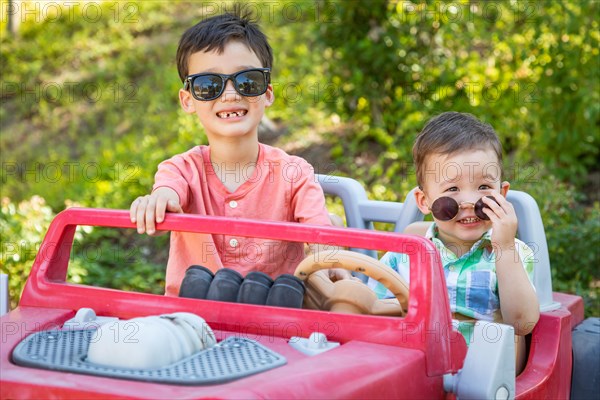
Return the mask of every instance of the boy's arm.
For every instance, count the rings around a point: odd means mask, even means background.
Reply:
[[[515,335],[525,335],[530,333],[533,329],[539,318],[539,305],[535,291],[523,265],[514,239],[511,247],[495,250],[503,252],[497,254],[496,266],[496,270],[501,311],[504,322],[515,327]]]
[[[152,192],[148,195],[139,197],[134,200],[130,207],[130,217],[132,222],[136,224],[138,233],[142,234],[145,232],[149,235],[160,235],[166,232],[157,232],[155,228],[155,224],[164,221],[165,212],[184,213],[183,208],[187,202],[188,184],[189,176],[194,176],[194,163],[189,156],[178,155],[159,163],[155,177],[155,181]]]
[[[301,223],[305,223],[328,226],[332,225],[330,217],[325,204],[325,196],[322,188],[316,178],[312,166],[302,159],[298,158],[293,162],[290,162],[282,171],[292,170],[296,172],[292,179],[284,176],[283,179],[287,180],[291,185],[291,206],[294,220]]]
[[[513,206],[500,194],[494,193],[494,197],[497,203],[484,197],[484,201],[490,208],[484,208],[484,212],[489,216],[492,223],[492,242],[496,256],[496,271],[501,311],[504,323],[514,326],[516,335],[526,335],[532,331],[539,318],[539,306],[536,294],[525,269],[515,242],[515,238],[517,227],[517,219]]]

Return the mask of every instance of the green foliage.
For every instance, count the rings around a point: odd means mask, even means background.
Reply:
[[[72,265],[81,266],[85,272],[74,282],[96,286],[149,293],[164,294],[165,278],[165,269],[168,253],[168,235],[157,237],[140,236],[133,230],[127,230],[104,228],[94,228],[74,242],[72,254]]]
[[[351,1],[257,1],[251,5],[274,50],[273,84],[276,101],[267,113],[282,133],[275,145],[310,159],[318,172],[350,176],[362,182],[375,200],[401,201],[415,183],[411,152],[412,141],[428,118],[446,110],[468,111],[493,125],[500,134],[511,167],[506,170],[514,189],[530,191],[541,207],[549,243],[555,289],[582,294],[590,307],[585,311],[598,313],[598,208],[582,195],[584,175],[598,168],[600,111],[598,2],[590,0],[573,2],[440,2],[375,0],[367,2]],[[64,4],[61,17],[44,19],[30,13],[14,38],[2,32],[0,51],[1,86],[0,131],[2,198],[2,234],[2,272],[9,272],[14,303],[50,220],[71,201],[89,207],[127,208],[134,197],[149,192],[158,162],[206,141],[196,117],[181,112],[176,95],[181,86],[174,61],[179,35],[198,20],[231,7],[231,2],[192,3],[178,2],[93,2],[101,11],[98,17],[83,13],[83,3]],[[133,233],[94,229],[77,233],[68,276],[72,282],[157,293],[163,291],[168,237],[150,238]],[[341,210],[340,204],[328,200],[331,211]]]
[[[0,228],[2,235],[0,254],[0,271],[9,276],[9,293],[13,294],[10,300],[12,308],[16,307],[25,283],[49,225],[55,215],[44,199],[38,196],[34,196],[15,205],[6,198],[2,199],[2,203],[0,211]],[[68,279],[78,283],[86,273],[85,268],[76,262],[70,265],[68,272]],[[82,237],[79,231],[76,235],[76,241]]]
[[[0,211],[0,230],[2,234],[0,253],[0,271],[9,275],[9,291],[12,295],[11,300],[11,307],[15,306],[28,276],[33,262],[50,222],[54,216],[51,209],[45,203],[44,199],[38,196],[33,197],[18,204],[11,203],[8,199],[2,199]]]
[[[78,227],[75,235],[69,263],[67,280],[74,283],[150,293],[164,293],[165,266],[168,253],[168,235],[154,238],[140,236],[132,230],[120,230],[104,228]],[[2,235],[0,250],[0,271],[9,276],[9,291],[12,295],[10,300],[12,309],[16,306],[34,261],[51,221],[55,216],[51,209],[40,196],[34,196],[17,204],[4,197],[0,211],[0,228]]]
[[[597,267],[600,263],[599,249],[600,245],[600,207],[597,203],[590,211],[579,208],[571,213],[580,221],[571,224],[561,221],[547,228],[547,238],[552,249],[551,254],[553,266],[553,290],[560,292],[575,293],[580,295],[584,298],[586,316],[595,316],[600,315],[600,273]]]
[[[136,195],[149,191],[158,162],[197,143],[199,138],[190,136],[191,125],[179,123],[183,113],[179,111],[177,94],[180,84],[173,63],[179,32],[190,22],[191,15],[175,25],[163,12],[167,4],[158,2],[124,3],[105,2],[98,5],[102,10],[99,17],[90,21],[78,6],[63,6],[62,18],[39,21],[38,17],[21,25],[19,37],[14,38],[3,36],[0,57],[3,73],[2,132],[0,146],[11,151],[3,152],[2,182],[6,184],[2,195],[21,200],[29,193],[41,193],[53,209],[61,209],[65,199],[72,199],[89,206],[125,208]],[[170,10],[175,16],[181,9],[181,5]]]
[[[339,92],[339,102],[330,103],[331,110],[354,122],[345,154],[354,154],[353,148],[364,149],[374,145],[402,159],[410,159],[409,150],[416,134],[431,116],[447,110],[470,112],[493,125],[501,136],[507,154],[514,154],[521,162],[542,161],[553,175],[580,183],[586,172],[597,166],[600,144],[600,88],[598,73],[600,69],[598,15],[600,2],[592,1],[570,2],[420,2],[370,1],[368,8],[361,2],[327,2],[328,6],[336,9],[340,22],[316,25],[327,73]],[[378,159],[382,170],[386,170],[386,159]],[[346,157],[338,157],[342,164]],[[363,126],[369,127],[365,135]]]
[[[545,229],[551,265],[554,291],[573,293],[580,295],[584,298],[586,316],[600,316],[600,271],[598,267],[600,263],[600,204],[596,202],[592,207],[585,207],[581,205],[581,193],[577,192],[573,185],[562,182],[552,175],[540,171],[542,179],[533,179],[515,188],[519,190],[524,190],[537,199]]]

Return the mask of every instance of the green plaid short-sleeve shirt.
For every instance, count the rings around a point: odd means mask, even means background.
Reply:
[[[473,319],[500,322],[501,316],[495,263],[497,255],[492,246],[491,239],[491,230],[485,233],[480,240],[475,243],[469,251],[461,257],[457,257],[453,251],[445,246],[437,236],[437,228],[434,223],[425,234],[426,238],[431,239],[440,254],[444,270],[451,311]],[[409,273],[410,269],[408,255],[402,253],[388,252],[382,257],[381,261],[396,271],[409,283],[410,277]],[[515,248],[530,281],[533,286],[534,258],[533,251],[522,241],[515,239]],[[369,277],[368,286],[372,288],[379,298],[394,298],[393,294],[380,283]],[[471,339],[473,323],[461,321],[458,327],[469,345]]]

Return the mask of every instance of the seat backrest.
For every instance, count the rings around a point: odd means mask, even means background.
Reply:
[[[346,223],[348,227],[367,229],[374,229],[373,222],[394,223],[394,232],[402,232],[406,226],[413,222],[423,220],[423,214],[418,210],[412,190],[406,197],[404,203],[384,201],[379,201],[369,200],[363,186],[356,180],[349,178],[330,175],[324,175],[316,174],[317,178],[323,189],[325,194],[339,197],[342,201],[346,219]],[[376,258],[377,256],[375,250],[357,249],[351,249]]]
[[[317,175],[318,180],[326,194],[339,197],[343,204],[348,228],[374,229],[373,222],[394,223],[394,232],[402,232],[411,223],[423,220],[424,216],[418,209],[414,195],[414,189],[407,194],[403,203],[395,202],[369,200],[362,185],[354,179],[329,175]],[[509,190],[507,197],[515,209],[519,223],[517,234],[520,240],[524,242],[533,250],[535,259],[534,282],[541,311],[547,311],[555,309],[561,306],[552,299],[552,285],[549,256],[545,233],[539,209],[533,197],[524,192]],[[378,257],[374,250],[361,249],[351,249],[374,257]]]

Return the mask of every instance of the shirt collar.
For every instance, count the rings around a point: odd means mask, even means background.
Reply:
[[[486,231],[478,241],[474,243],[469,252],[462,256],[464,257],[469,255],[480,248],[485,247],[491,252],[493,249],[491,242],[492,228],[491,230]],[[430,225],[430,226],[425,234],[425,237],[433,242],[438,250],[444,249],[446,248],[442,241],[438,237],[438,228],[435,222]]]

